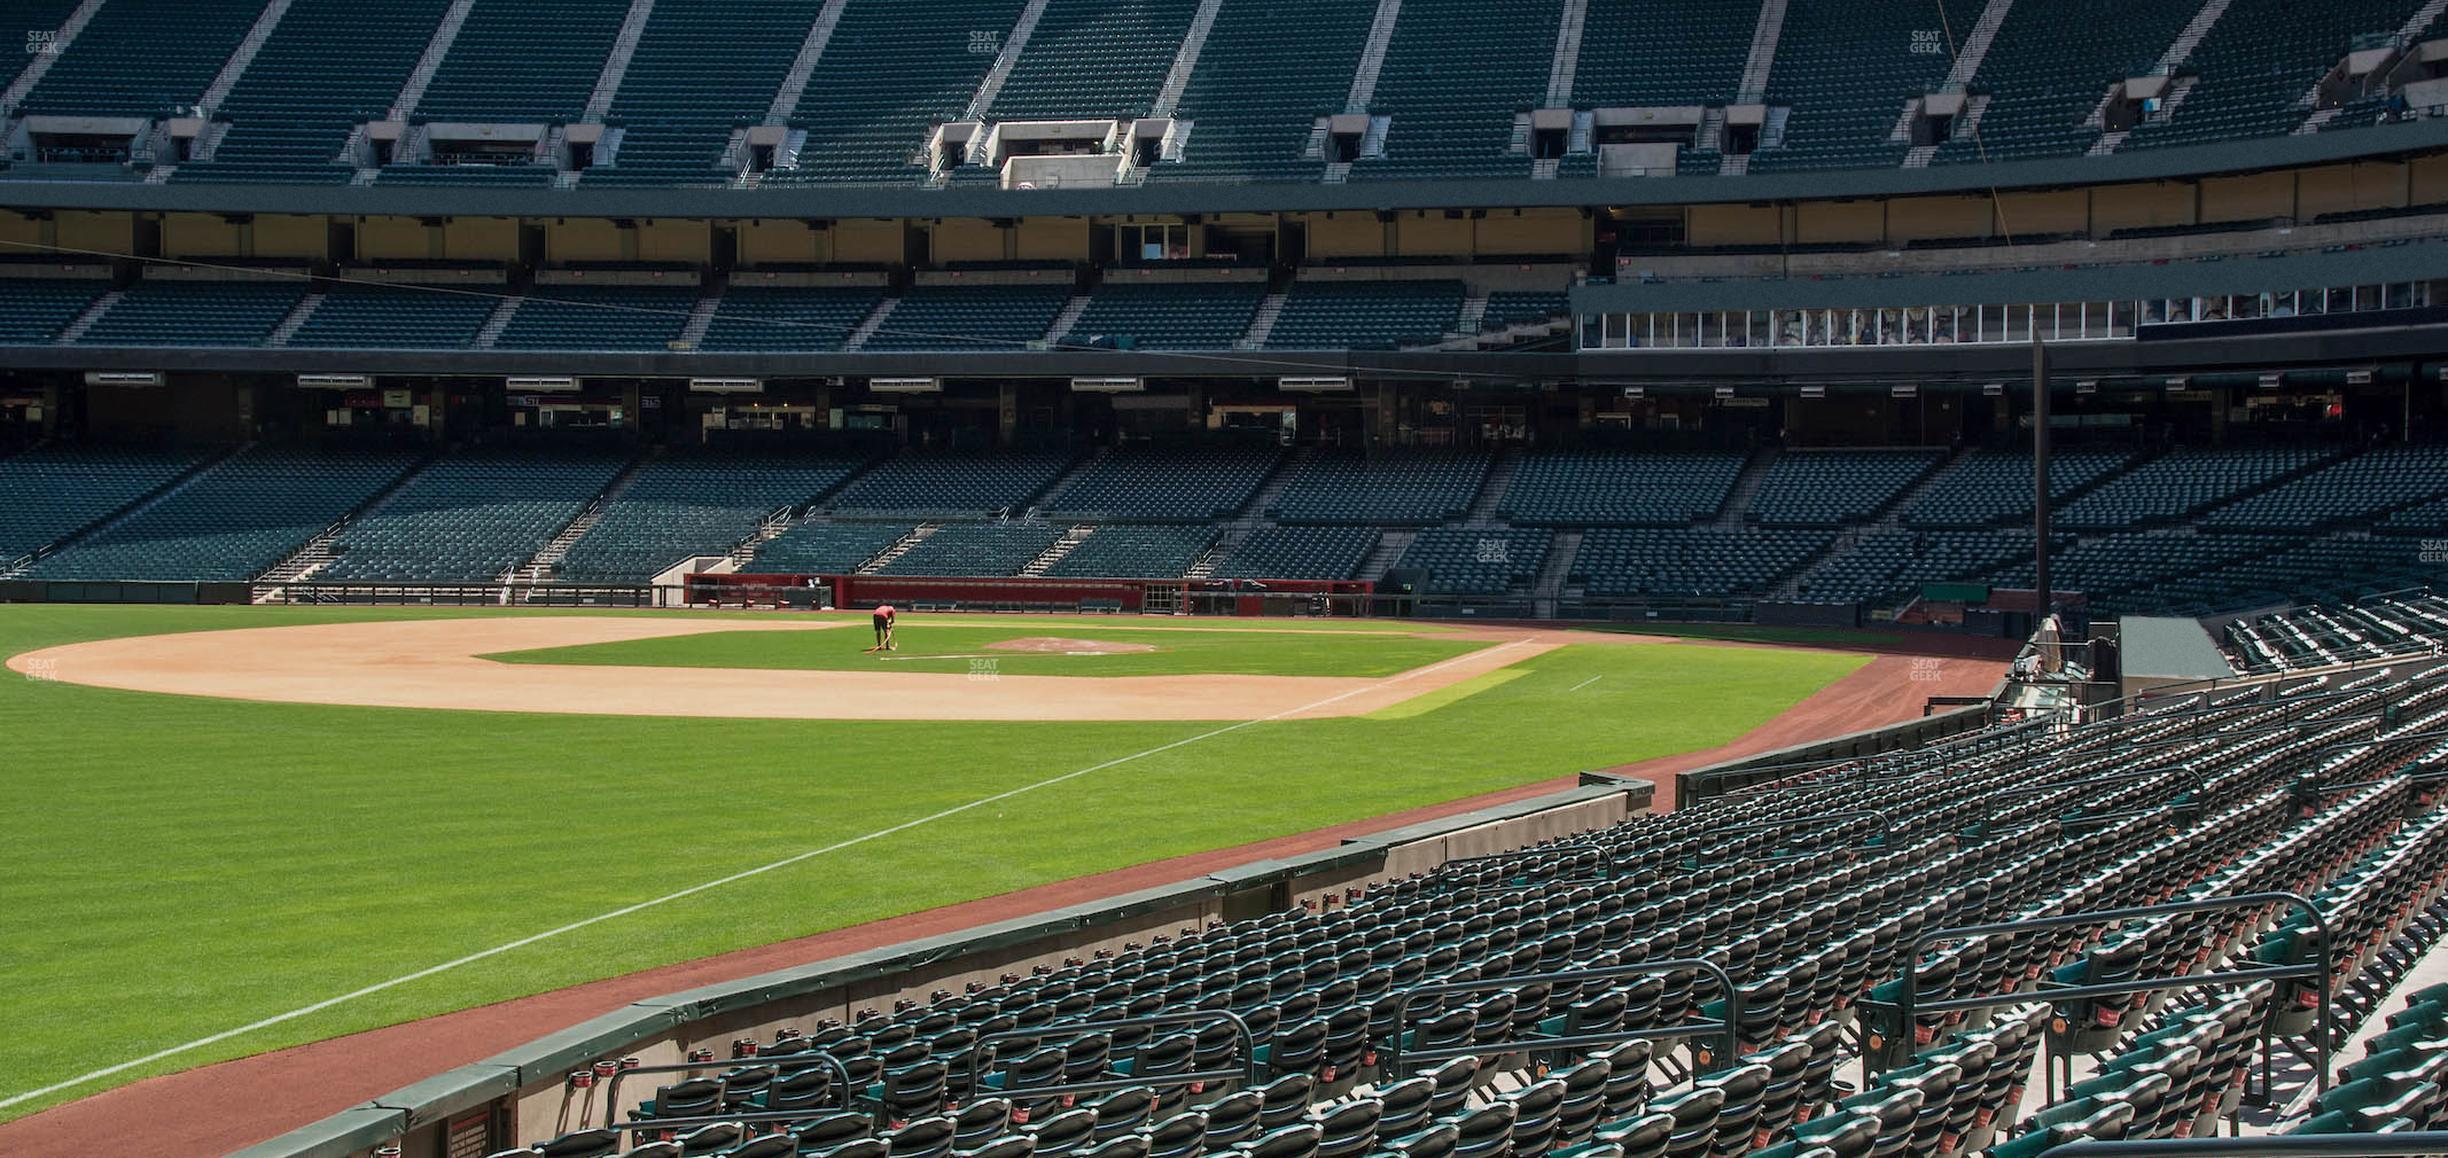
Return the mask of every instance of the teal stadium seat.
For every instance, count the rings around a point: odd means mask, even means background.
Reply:
[[[1065,345],[1125,343],[1135,349],[1220,349],[1232,347],[1249,329],[1265,294],[1264,282],[1130,283],[1108,281],[1093,293],[1087,307],[1065,338]]]
[[[1342,112],[1377,6],[1372,0],[1247,0],[1222,5],[1176,113],[1195,122],[1179,161],[1156,165],[1149,174],[1150,183],[1197,182],[1228,183],[1318,181],[1324,176],[1324,158],[1304,155],[1315,117]]]
[[[18,115],[141,117],[162,116],[194,106],[265,8],[262,0],[122,0],[102,5],[15,110]],[[43,23],[10,23],[28,30],[57,28],[62,20],[49,18],[46,3]]]
[[[1269,513],[1284,523],[1428,524],[1456,518],[1468,509],[1485,476],[1490,461],[1485,453],[1452,451],[1320,452],[1291,467],[1293,473]]]
[[[251,346],[261,344],[307,292],[304,280],[262,281],[147,281],[131,286],[80,335],[75,344],[87,346]]]
[[[585,286],[560,284],[537,286],[523,298],[495,345],[502,349],[661,351],[680,336],[701,295],[694,286],[606,285]]]
[[[1056,452],[1021,451],[989,453],[905,453],[876,466],[847,486],[831,505],[836,514],[876,517],[898,514],[973,518],[1022,508],[1047,488],[1070,462],[1070,455]]]
[[[1011,577],[1053,545],[1064,529],[1044,521],[1012,521],[946,524],[876,571],[880,574],[915,576],[977,577]]]
[[[1382,158],[1362,158],[1350,169],[1351,180],[1445,177],[1526,177],[1529,163],[1527,155],[1508,153],[1516,113],[1543,104],[1555,47],[1561,5],[1533,5],[1492,8],[1478,0],[1405,0],[1367,111],[1391,117]]]
[[[11,344],[48,344],[97,298],[109,289],[109,282],[100,279],[0,278],[0,342]]]
[[[1256,579],[1351,580],[1380,540],[1381,532],[1372,527],[1322,526],[1273,526],[1259,528],[1225,554],[1212,569],[1211,576],[1221,579]]]
[[[164,499],[92,536],[41,560],[27,576],[34,579],[233,582],[254,579],[415,466],[417,457],[405,452],[323,452],[269,447],[253,449],[210,467]]]
[[[1112,450],[1087,467],[1041,505],[1058,517],[1099,520],[1188,521],[1221,518],[1244,507],[1281,456],[1272,449],[1225,448],[1143,449]]]
[[[734,173],[718,166],[735,129],[763,123],[775,93],[796,56],[815,13],[807,5],[790,3],[741,3],[736,0],[656,0],[606,119],[622,129],[611,165],[588,168],[580,179],[583,186],[664,185],[728,185]]]
[[[1198,7],[1197,0],[1049,0],[1016,64],[986,113],[990,120],[1129,118],[1148,114]]]
[[[290,348],[419,348],[458,349],[471,347],[499,301],[491,292],[455,287],[442,288],[354,285],[330,291],[287,342]]]
[[[202,460],[197,454],[57,446],[41,447],[0,459],[0,566],[29,554],[79,531],[172,481]]]
[[[627,460],[611,454],[491,451],[453,453],[432,463],[350,525],[334,540],[336,558],[313,576],[324,582],[494,582],[533,556],[611,482]]]
[[[172,174],[172,182],[346,184],[355,170],[339,160],[342,149],[358,124],[382,119],[430,41],[449,0],[388,0],[376,6],[347,0],[293,0],[273,32],[215,112],[232,123],[206,162],[181,163]]]
[[[1046,576],[1065,578],[1179,578],[1197,561],[1217,535],[1212,525],[1120,525],[1102,525],[1047,569]]]
[[[832,490],[864,464],[859,457],[843,455],[789,455],[701,452],[663,457],[641,468],[619,494],[607,502],[597,523],[572,545],[561,563],[559,577],[574,582],[642,582],[690,555],[727,554],[746,539],[763,519],[786,507],[801,508]]]
[[[809,520],[798,524],[759,546],[744,571],[755,573],[852,574],[914,529],[907,523],[840,522]]]
[[[920,285],[903,295],[882,326],[863,346],[865,350],[1008,353],[1042,340],[1072,294],[1067,278],[1063,284],[957,285]]]
[[[1437,279],[1410,281],[1299,281],[1294,284],[1265,346],[1270,349],[1383,349],[1433,344],[1457,329],[1466,292],[1463,282]]]
[[[767,286],[734,284],[719,301],[714,319],[699,344],[700,349],[726,351],[837,351],[864,319],[884,300],[884,289],[874,286]]]

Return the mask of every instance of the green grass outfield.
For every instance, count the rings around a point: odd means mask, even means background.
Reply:
[[[1352,677],[1380,677],[1453,658],[1481,648],[1485,643],[1368,631],[1306,631],[1135,629],[1110,621],[1049,625],[1025,618],[980,624],[973,618],[904,618],[897,626],[893,653],[872,653],[873,631],[865,624],[825,633],[732,631],[492,654],[484,657],[502,662],[768,669],[869,670],[969,673],[982,660],[995,675],[1124,676],[1212,673]],[[1056,638],[1150,647],[1152,651],[1086,655],[998,650],[995,644],[1031,638]]]
[[[1866,661],[1858,655],[1667,644],[1570,645],[1409,714],[1262,723],[1220,733],[1208,722],[1060,724],[703,720],[407,710],[221,701],[0,677],[0,791],[12,823],[0,867],[0,1100],[624,907],[1094,765],[1102,770],[550,939],[0,1111],[5,1119],[145,1076],[1155,859],[1258,840],[1730,740]],[[86,639],[227,627],[496,614],[462,610],[0,606],[0,656]],[[1009,621],[1024,634],[1107,635],[1124,620],[1035,618]],[[1268,623],[1306,632],[1382,624]],[[1387,636],[1374,645],[1408,649],[1423,641]]]

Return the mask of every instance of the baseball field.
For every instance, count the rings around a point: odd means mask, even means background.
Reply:
[[[0,792],[12,821],[0,861],[0,1121],[153,1075],[1145,862],[1271,838],[1730,742],[1864,668],[1865,654],[1542,630],[1354,622],[903,616],[896,652],[874,653],[865,616],[0,605]]]

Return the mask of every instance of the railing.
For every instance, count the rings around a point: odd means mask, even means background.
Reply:
[[[2448,1155],[2448,1131],[2422,1131],[2391,1134],[2278,1135],[2257,1137],[2116,1141],[2081,1140],[2046,1149],[2042,1158],[2277,1158],[2400,1158],[2404,1156]]]
[[[1739,1055],[1738,1028],[1742,1014],[1742,994],[1724,967],[1702,959],[1679,959],[1421,986],[1407,991],[1398,1002],[1393,1036],[1381,1056],[1383,1074],[1400,1074],[1405,1061],[1416,1063],[1466,1056],[1587,1048],[1638,1040],[1672,1040],[1720,1034],[1724,1052],[1715,1056],[1728,1061]],[[1405,1048],[1403,1043],[1413,1004],[1422,999],[1458,994],[1504,992],[1534,985],[1576,984],[1622,977],[1668,974],[1686,969],[1712,976],[1725,998],[1725,1011],[1721,1020],[1555,1037],[1520,1038],[1497,1042],[1425,1048]]]
[[[1142,1087],[1148,1088],[1239,1081],[1255,1086],[1258,1080],[1255,1036],[1243,1017],[1228,1010],[1198,1010],[1110,1020],[1018,1028],[979,1037],[969,1050],[965,1102],[977,1098],[988,1066],[999,1059],[995,1046],[1012,1041],[1038,1042],[1050,1038],[1074,1038],[1092,1033],[1141,1028],[1151,1029],[1180,1025],[1205,1025],[1222,1022],[1232,1025],[1244,1064],[1239,1070],[1188,1070],[1174,1074],[1143,1075],[1022,1087],[1007,1086],[987,1092],[1013,1097],[1042,1098]]]
[[[789,1054],[738,1058],[728,1062],[702,1061],[622,1068],[613,1074],[606,1085],[604,1096],[605,1128],[631,1132],[687,1129],[719,1123],[808,1121],[829,1109],[849,1110],[855,1093],[846,1064],[829,1054],[820,1052]],[[839,1107],[807,1107],[802,1109],[730,1112],[679,1118],[649,1118],[620,1122],[618,1092],[623,1079],[633,1074],[694,1073],[712,1070],[730,1070],[766,1067],[775,1069],[777,1078],[794,1069],[825,1067],[833,1083],[827,1088],[839,1098]]]
[[[2334,979],[2329,922],[2311,900],[2297,893],[2274,891],[1929,930],[1917,934],[1906,953],[1898,999],[1892,1003],[1864,1001],[1864,1006],[1893,1009],[1908,1040],[1918,1016],[1985,1009],[2043,1001],[2057,1003],[2099,997],[2266,980],[2318,979],[2315,1088],[2324,1095],[2329,1087],[2329,1065],[2334,1025],[2331,996]],[[2040,987],[1922,1003],[1917,990],[1922,953],[1932,943],[2049,929],[2101,925],[2131,919],[2279,905],[2288,905],[2308,916],[2317,933],[2318,962],[2294,965],[2263,965],[2162,978],[2135,978],[2123,981],[2073,986],[2044,984]],[[1862,1052],[1864,1088],[1876,1071],[1876,1050]]]

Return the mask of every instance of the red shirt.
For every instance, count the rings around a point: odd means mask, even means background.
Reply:
[[[874,612],[875,616],[889,622],[895,618],[895,609],[889,604],[878,605]]]

